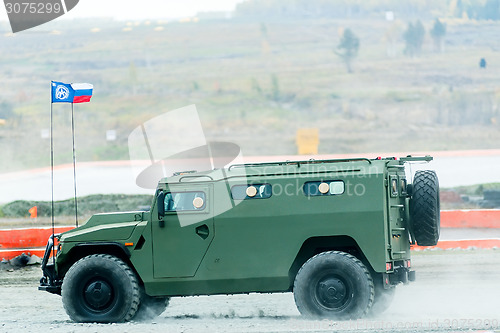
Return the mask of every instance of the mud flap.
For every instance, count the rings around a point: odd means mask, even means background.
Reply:
[[[407,284],[410,282],[415,281],[415,271],[410,271],[409,269],[402,267],[398,268],[396,268],[392,274],[388,274],[389,276],[389,280],[391,285],[396,285],[400,283]]]

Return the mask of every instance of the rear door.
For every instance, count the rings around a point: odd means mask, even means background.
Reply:
[[[406,181],[404,174],[399,173],[393,169],[401,167],[404,172],[404,166],[394,166],[389,169],[388,182],[388,201],[389,223],[389,240],[391,251],[391,259],[395,260],[404,258],[409,248],[409,242],[408,233],[404,219],[405,213]]]

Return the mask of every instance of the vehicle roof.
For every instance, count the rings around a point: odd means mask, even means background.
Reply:
[[[237,177],[265,177],[292,174],[302,174],[320,172],[358,172],[362,174],[378,174],[383,172],[386,165],[401,165],[405,162],[392,158],[377,159],[357,158],[350,159],[314,160],[273,162],[261,163],[235,164],[223,169],[219,169],[197,172],[192,171],[180,172],[173,176],[162,178],[159,183],[162,184],[169,183],[210,182]]]

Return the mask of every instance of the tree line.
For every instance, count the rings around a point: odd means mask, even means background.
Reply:
[[[352,73],[352,61],[357,57],[360,46],[360,38],[349,28],[345,29],[339,43],[334,51],[342,60],[344,63],[348,72]],[[414,22],[409,22],[407,27],[402,36],[405,42],[405,54],[410,57],[418,57],[421,53],[425,38],[426,32],[425,28],[421,21],[418,20]],[[433,26],[429,31],[434,43],[434,50],[440,53],[443,49],[443,43],[446,32],[446,25],[438,19],[435,19]]]
[[[345,18],[365,17],[374,13],[383,13],[387,11],[395,12],[400,17],[417,17],[428,18],[436,15],[450,17],[466,18],[481,20],[500,20],[500,0],[381,0],[290,0],[286,1],[278,0],[249,0],[236,5],[236,16],[261,18],[270,17],[293,18],[318,18],[322,17]]]

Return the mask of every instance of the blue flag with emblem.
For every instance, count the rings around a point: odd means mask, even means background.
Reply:
[[[74,98],[74,91],[70,84],[66,84],[61,82],[52,81],[51,83],[52,103],[72,103]]]

